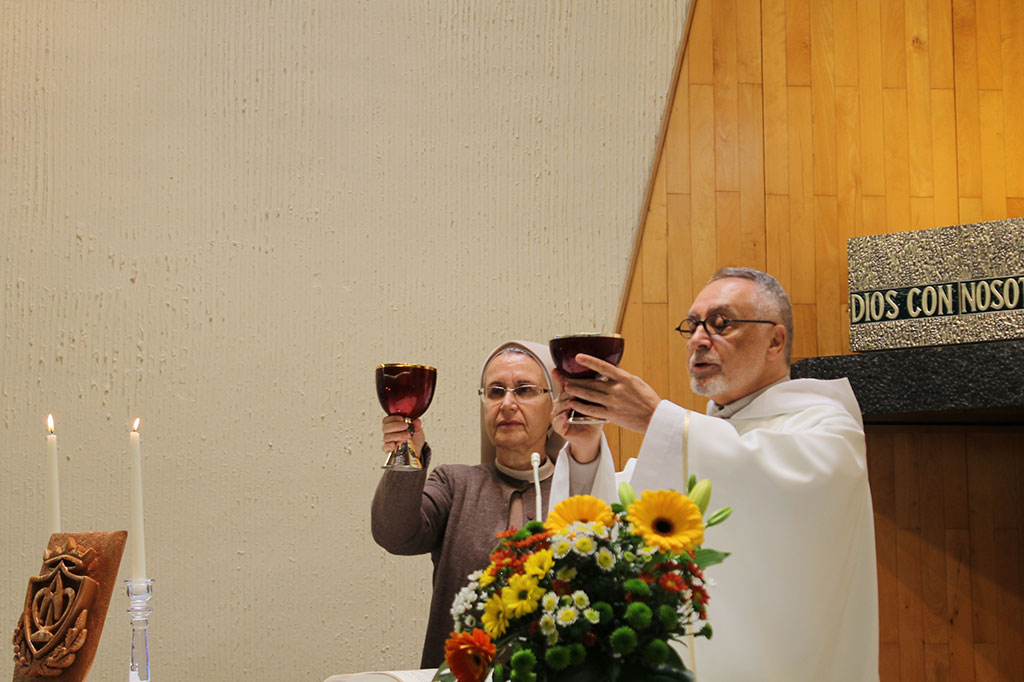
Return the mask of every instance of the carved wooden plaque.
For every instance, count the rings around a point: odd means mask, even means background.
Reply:
[[[66,682],[80,682],[85,679],[94,658],[117,576],[127,532],[121,531],[81,533],[58,533],[51,535],[39,575],[30,577],[24,609],[15,628],[12,640],[15,660],[13,682],[40,682],[46,678]]]

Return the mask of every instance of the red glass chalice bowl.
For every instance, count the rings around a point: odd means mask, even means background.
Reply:
[[[555,366],[566,377],[576,379],[600,379],[599,373],[576,362],[576,355],[582,353],[595,357],[617,366],[621,360],[624,349],[624,339],[621,335],[613,333],[582,333],[557,336],[549,341],[549,346]],[[569,413],[569,422],[576,424],[604,424],[606,420],[594,419],[574,410]]]
[[[404,363],[387,363],[379,365],[376,369],[376,388],[379,401],[382,407],[388,415],[403,416],[408,424],[426,412],[432,400],[436,383],[436,368],[430,366]],[[384,468],[422,468],[422,463],[411,439],[404,443],[389,454]]]

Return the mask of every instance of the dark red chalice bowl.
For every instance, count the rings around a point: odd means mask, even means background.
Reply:
[[[436,383],[436,368],[430,366],[400,363],[380,364],[376,369],[376,385],[377,395],[381,405],[388,415],[398,415],[410,419],[416,419],[425,413],[431,403]]]
[[[576,362],[576,355],[581,353],[595,357],[617,366],[621,360],[624,349],[624,339],[621,335],[612,333],[582,333],[557,336],[549,341],[549,346],[555,366],[564,376],[575,379],[599,379],[599,373]],[[569,417],[570,423],[595,424],[606,422],[572,411]]]
[[[430,366],[404,363],[388,363],[380,365],[376,368],[376,388],[379,402],[387,414],[402,416],[408,423],[425,413],[431,403],[436,383],[436,368]],[[386,468],[422,468],[422,463],[411,439],[391,452],[384,466]]]

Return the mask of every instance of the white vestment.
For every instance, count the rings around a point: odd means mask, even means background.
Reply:
[[[706,533],[707,546],[732,553],[723,563],[707,569],[707,578],[712,581],[708,614],[715,632],[712,640],[696,640],[696,671],[699,682],[740,682],[748,680],[775,682],[877,682],[879,639],[876,565],[872,508],[867,474],[864,435],[859,406],[847,380],[798,379],[774,384],[727,420],[695,413],[663,400],[651,420],[635,464],[616,476],[611,453],[603,439],[592,493],[609,501],[616,501],[616,479],[629,480],[637,491],[668,488],[684,490],[683,427],[689,413],[687,456],[689,472],[713,482],[711,510],[731,505],[734,515]],[[552,486],[551,506],[569,493],[570,456],[558,458]]]

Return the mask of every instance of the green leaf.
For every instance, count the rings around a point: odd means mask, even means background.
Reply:
[[[731,507],[725,507],[718,510],[709,516],[705,524],[706,527],[710,527],[723,522],[728,519],[732,512],[733,511]]]
[[[723,562],[725,558],[731,554],[729,553],[707,548],[700,548],[695,551],[695,563],[703,569]]]

